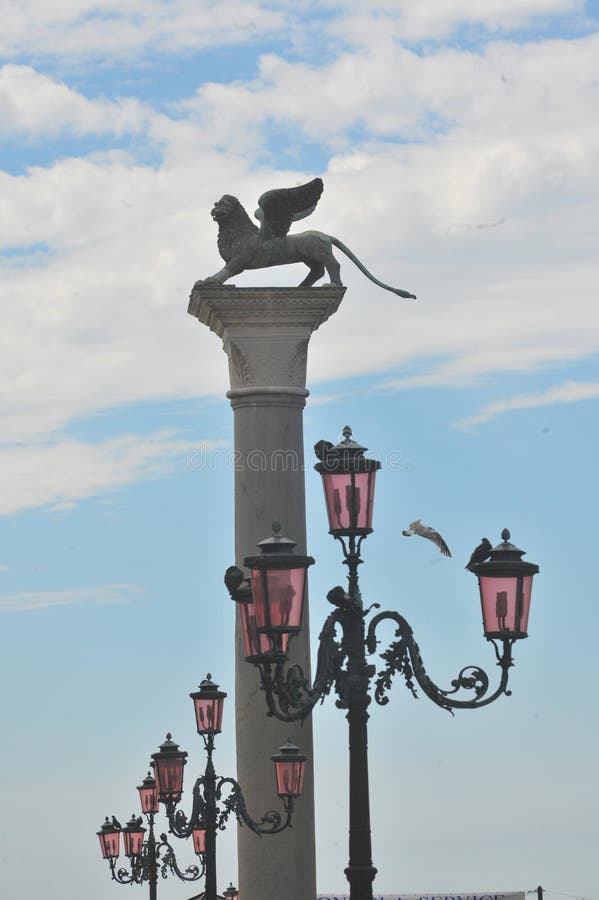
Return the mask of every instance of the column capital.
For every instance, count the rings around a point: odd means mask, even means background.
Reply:
[[[312,333],[336,311],[345,293],[343,286],[309,287],[248,287],[240,288],[227,284],[223,285],[207,284],[194,287],[190,297],[188,312],[220,337],[229,360],[230,384],[232,392],[242,390],[247,394],[254,388],[268,388],[268,392],[294,393],[305,390],[308,341]]]

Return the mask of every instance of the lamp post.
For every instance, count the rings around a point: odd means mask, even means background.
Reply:
[[[148,826],[148,838],[144,838],[146,830],[142,825],[143,818],[133,815],[123,828],[113,815],[111,821],[107,816],[98,833],[103,858],[108,860],[112,879],[122,884],[141,884],[148,881],[150,900],[157,900],[158,872],[166,879],[169,872],[184,881],[194,881],[200,878],[204,871],[204,866],[191,865],[183,871],[179,870],[174,851],[163,832],[160,836],[160,841],[156,841],[154,829],[154,817],[159,808],[155,779],[149,773],[138,788],[142,812],[146,815]],[[122,833],[124,854],[129,860],[129,868],[117,867],[117,860],[120,854],[120,837]]]
[[[523,552],[510,543],[507,529],[502,532],[503,542],[489,552],[490,560],[469,565],[479,580],[485,638],[493,644],[501,676],[497,688],[491,693],[487,674],[477,666],[465,666],[451,683],[451,689],[440,689],[428,676],[410,624],[395,610],[375,613],[366,630],[365,619],[376,604],[363,608],[358,579],[362,541],[371,533],[375,482],[380,463],[363,456],[366,449],[353,440],[350,428],[344,428],[344,440],[336,446],[322,440],[315,448],[319,461],[315,468],[322,477],[331,535],[342,545],[343,561],[348,568],[348,591],[337,585],[326,596],[336,608],[327,618],[320,634],[316,673],[312,686],[299,665],[288,665],[287,646],[300,627],[307,569],[315,560],[294,554],[294,543],[280,534],[280,523],[273,523],[273,536],[259,543],[260,554],[243,560],[250,573],[246,579],[241,570],[231,566],[224,578],[232,598],[238,603],[247,661],[258,668],[269,715],[286,722],[305,720],[316,704],[334,689],[337,707],[347,710],[349,729],[349,863],[345,871],[350,887],[350,900],[372,900],[372,885],[376,872],[372,862],[368,778],[367,725],[371,683],[374,678],[374,700],[386,706],[393,676],[400,673],[413,696],[417,697],[416,683],[431,701],[452,713],[455,708],[477,708],[490,704],[502,694],[510,695],[507,686],[514,642],[526,637],[533,577],[539,566],[521,561]],[[386,619],[395,623],[395,639],[380,655],[385,665],[379,672],[366,659],[377,651],[376,627]],[[473,692],[467,700],[457,696],[462,691]]]
[[[216,853],[216,838],[219,830],[224,830],[229,816],[234,813],[240,825],[244,823],[256,834],[274,834],[290,827],[295,799],[301,795],[304,767],[307,757],[289,742],[270,758],[274,761],[277,792],[283,803],[284,815],[270,809],[257,821],[252,818],[247,810],[241,787],[234,778],[217,776],[213,762],[214,741],[221,728],[224,700],[227,695],[219,690],[209,674],[201,683],[199,690],[189,695],[194,702],[197,730],[203,739],[207,758],[204,774],[196,779],[193,789],[192,811],[189,818],[177,807],[183,791],[183,772],[187,756],[168,734],[159,751],[151,755],[156,780],[158,801],[164,803],[171,833],[178,838],[192,838],[195,851],[202,857],[205,869],[205,900],[217,900]],[[233,898],[237,896],[236,890],[230,884],[228,897]]]

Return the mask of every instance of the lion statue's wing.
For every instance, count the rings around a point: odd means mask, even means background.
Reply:
[[[273,189],[262,194],[258,201],[259,207],[256,211],[255,216],[261,223],[260,234],[262,238],[285,237],[293,221],[306,217],[313,212],[323,191],[323,182],[321,178],[316,178],[306,184],[286,189]]]

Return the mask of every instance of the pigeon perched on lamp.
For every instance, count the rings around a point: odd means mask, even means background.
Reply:
[[[492,545],[488,539],[483,537],[480,544],[473,551],[469,561],[465,567],[468,570],[473,571],[473,565],[483,562],[489,558]]]

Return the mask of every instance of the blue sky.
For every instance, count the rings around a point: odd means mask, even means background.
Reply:
[[[0,885],[10,900],[100,898],[120,895],[99,858],[95,832],[106,814],[129,817],[149,758],[169,728],[198,769],[202,760],[188,695],[209,670],[230,695],[216,760],[223,775],[234,773],[232,607],[223,590],[222,574],[233,558],[232,412],[225,398],[228,368],[218,339],[185,313],[192,284],[220,268],[210,207],[222,193],[233,193],[252,211],[261,192],[322,175],[326,189],[308,225],[340,236],[378,277],[419,295],[415,304],[381,292],[343,258],[344,304],[311,339],[304,443],[338,438],[345,423],[384,465],[378,480],[374,533],[364,546],[363,597],[402,611],[414,627],[428,671],[444,687],[469,662],[494,670],[491,648],[482,640],[476,582],[463,566],[483,534],[496,543],[504,526],[542,569],[534,590],[529,639],[517,646],[511,698],[454,718],[397,687],[389,705],[371,715],[373,845],[379,893],[548,889],[552,894],[598,900],[597,843],[596,587],[594,578],[599,334],[598,280],[599,8],[582,0],[401,0],[304,3],[173,0],[5,2],[0,47],[0,262],[3,328],[0,334],[0,667],[3,707]],[[347,797],[345,722],[331,700],[314,712],[319,889],[336,892],[345,888]],[[320,483],[306,459],[312,632],[327,614],[326,592],[343,577],[338,550],[327,533]],[[401,529],[417,517],[441,530],[454,555],[447,560],[425,541],[401,538]],[[304,274],[297,268],[239,276],[237,284],[297,284]],[[236,879],[235,829],[231,826],[218,845],[222,882]],[[162,898],[186,896],[178,882],[163,883]],[[33,851],[29,831],[36,823],[42,836]]]

